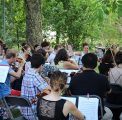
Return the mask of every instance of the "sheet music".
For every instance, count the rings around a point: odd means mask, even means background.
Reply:
[[[9,69],[9,66],[0,66],[0,83],[5,83],[8,73]]]
[[[97,98],[91,98],[79,97],[78,108],[86,117],[86,120],[98,120],[98,109],[99,99]]]

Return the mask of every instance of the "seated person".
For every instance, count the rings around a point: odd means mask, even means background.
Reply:
[[[11,90],[10,86],[11,80],[11,76],[18,78],[22,77],[21,76],[21,75],[23,68],[23,64],[21,64],[21,65],[17,71],[16,72],[12,69],[11,64],[15,62],[16,60],[16,51],[11,49],[12,50],[7,50],[6,57],[5,59],[0,62],[0,65],[4,65],[7,66],[5,65],[9,66],[9,69],[7,77],[5,83],[0,83],[0,99],[6,96],[10,95]]]
[[[62,99],[61,100],[61,96],[60,96],[62,92],[65,87],[67,79],[66,75],[65,74],[60,72],[61,71],[58,71],[54,72],[51,76],[50,80],[51,92],[50,94],[43,97],[38,100],[37,107],[37,115],[39,119],[40,120],[67,120],[68,118],[68,114],[70,113],[74,116],[79,120],[84,120],[84,117],[76,107],[74,104],[69,101]]]
[[[114,54],[109,48],[104,55],[100,64],[98,67],[99,71],[99,73],[104,75],[108,76],[108,73],[111,67],[112,69],[114,66],[113,62],[114,64],[114,60],[113,56],[114,58]],[[112,54],[113,54],[113,55],[112,56]]]
[[[82,59],[83,67],[83,72],[75,75],[75,76],[71,78],[71,83],[70,81],[69,89],[72,95],[88,95],[86,94],[93,95],[97,95],[102,99],[102,103],[103,109],[106,110],[102,112],[106,113],[105,112],[107,113],[105,114],[103,120],[111,120],[112,118],[112,112],[107,108],[104,109],[104,106],[103,99],[105,96],[105,94],[110,93],[111,90],[110,85],[106,76],[102,75],[99,74],[94,71],[95,67],[96,69],[97,63],[97,56],[95,54],[91,53],[88,53],[84,55]]]
[[[116,66],[114,68],[110,69],[109,73],[109,77],[110,83],[114,83],[118,84],[122,86],[122,51],[121,51],[117,52],[117,53],[115,57]]]
[[[67,52],[64,48],[62,49],[60,49],[56,55],[56,56],[54,60],[54,64],[55,64],[57,68],[62,69],[74,69],[78,70],[79,68],[79,66],[72,60],[70,60]]]
[[[39,73],[42,69],[43,67],[43,63],[44,65],[45,61],[44,57],[40,54],[33,54],[33,55],[30,62],[31,62],[31,68],[28,68],[30,69],[26,72],[25,73],[25,74],[22,81],[21,94],[24,98],[25,97],[30,100],[31,103],[37,99],[37,95],[40,91],[42,94],[43,90],[44,90],[49,88],[48,84],[39,74]],[[21,112],[26,119],[28,119],[33,120],[34,118],[32,117],[34,117],[32,113],[30,108],[24,107],[22,109],[21,107]],[[32,104],[32,107],[35,111],[36,107],[36,104]]]

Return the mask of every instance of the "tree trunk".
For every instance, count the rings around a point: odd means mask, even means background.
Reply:
[[[25,0],[25,4],[26,16],[26,35],[27,43],[32,47],[36,44],[40,44],[42,41],[43,40],[42,35],[42,23],[41,8],[41,1],[43,0]]]

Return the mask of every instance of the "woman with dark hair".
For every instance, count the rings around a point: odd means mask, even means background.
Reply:
[[[118,84],[122,86],[122,51],[121,51],[117,52],[117,53],[115,57],[116,66],[110,70],[109,75],[110,83],[114,83]]]
[[[72,60],[70,60],[67,52],[64,48],[62,49],[60,49],[56,55],[55,59],[54,60],[55,65],[60,69],[77,69],[75,70],[79,69],[78,65]]]
[[[104,75],[108,76],[108,73],[111,67],[112,69],[114,66],[114,55],[113,50],[112,52],[109,48],[104,55],[102,59],[102,61],[98,67],[99,71],[99,73]]]
[[[79,120],[84,120],[84,117],[76,107],[74,104],[69,101],[65,100],[61,98],[61,94],[65,87],[67,79],[66,74],[59,72],[61,71],[57,71],[53,73],[50,78],[51,93],[39,99],[37,103],[37,115],[39,119],[40,120],[67,120],[69,116],[68,114],[70,113],[74,116]]]

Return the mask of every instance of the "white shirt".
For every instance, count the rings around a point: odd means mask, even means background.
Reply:
[[[49,56],[47,60],[47,62],[48,62],[52,64],[54,61],[55,55],[56,57],[56,52],[54,50]]]

